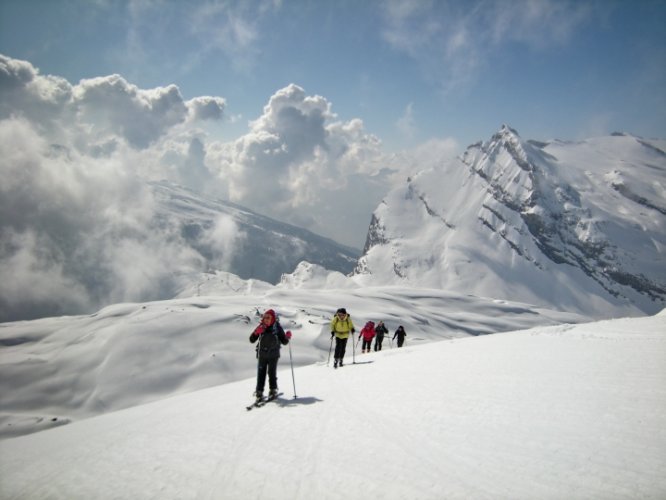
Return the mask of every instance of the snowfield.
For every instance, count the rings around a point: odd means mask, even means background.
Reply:
[[[666,312],[657,316],[538,327],[503,334],[453,338],[425,343],[410,342],[409,329],[406,346],[399,350],[387,342],[382,352],[354,356],[350,345],[344,367],[335,371],[323,361],[295,368],[292,380],[288,349],[284,347],[278,374],[283,397],[263,408],[246,411],[254,384],[253,377],[102,415],[38,433],[0,441],[0,496],[4,499],[305,499],[610,499],[666,499]],[[299,339],[295,336],[291,351],[295,360],[299,359]]]

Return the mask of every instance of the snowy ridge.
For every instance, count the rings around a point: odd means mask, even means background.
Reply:
[[[421,345],[413,343],[399,350],[386,345],[382,352],[356,356],[357,363],[335,370],[320,363],[295,369],[296,396],[293,389],[287,356],[283,356],[278,375],[284,398],[255,412],[245,411],[254,379],[243,380],[92,418],[40,433],[0,441],[0,498],[41,498],[109,498],[213,499],[226,498],[293,500],[384,498],[388,500],[414,498],[425,500],[474,498],[607,499],[658,499],[666,497],[666,436],[662,430],[666,411],[666,335],[666,315],[537,328],[498,335],[453,339]],[[293,353],[298,360],[305,345],[294,342]]]
[[[523,141],[513,129],[505,126],[487,142],[471,145],[460,159],[414,176],[407,185],[388,194],[374,213],[364,253],[356,268],[358,283],[409,283],[486,296],[532,302],[544,306],[592,314],[598,317],[649,314],[661,310],[666,302],[666,189],[666,155],[658,143],[623,135],[591,139],[578,143]]]
[[[208,282],[206,288],[212,295],[153,302],[116,304],[91,315],[55,318],[0,324],[0,438],[33,432],[182,393],[252,377],[256,370],[253,347],[247,340],[264,308],[274,308],[280,314],[282,326],[294,332],[298,356],[294,362],[299,366],[326,360],[330,346],[329,324],[335,309],[341,305],[347,307],[359,328],[366,320],[382,318],[393,333],[400,323],[407,329],[410,343],[488,334],[539,325],[582,322],[586,319],[578,315],[538,309],[530,305],[460,296],[436,290],[389,287],[373,289],[332,289],[273,287],[248,293],[228,293],[229,279]],[[253,388],[247,387],[247,397]]]
[[[208,261],[207,268],[232,273],[244,279],[253,279],[273,283],[279,282],[281,275],[293,271],[300,261],[307,260],[335,271],[347,273],[351,272],[358,257],[358,251],[342,245],[304,229],[260,215],[236,204],[216,199],[211,199],[178,185],[164,181],[150,184],[160,207],[158,217],[163,219],[164,224],[177,224],[184,241]],[[223,234],[218,237],[213,237],[216,231]],[[236,227],[232,234],[230,224]],[[220,224],[222,229],[215,229]]]

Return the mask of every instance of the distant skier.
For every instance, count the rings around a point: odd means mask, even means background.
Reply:
[[[370,353],[372,345],[372,341],[375,335],[374,321],[368,321],[362,329],[360,333],[360,338],[362,338],[362,353]]]
[[[331,337],[335,336],[336,342],[334,358],[334,368],[341,367],[343,366],[343,361],[346,349],[347,340],[351,334],[355,333],[355,328],[349,314],[348,315],[345,308],[339,308],[333,318],[330,325]]]
[[[263,315],[260,323],[251,334],[249,338],[250,342],[254,343],[259,340],[256,349],[258,362],[257,377],[255,396],[257,401],[262,401],[267,372],[269,377],[269,399],[276,398],[278,393],[277,378],[277,366],[280,355],[280,346],[288,344],[291,337],[291,332],[285,333],[278,320],[274,310],[268,309]]]
[[[398,348],[402,347],[406,336],[407,335],[402,325],[400,325],[394,334],[393,339],[394,341],[397,335],[398,340],[397,343]]]
[[[382,347],[382,343],[384,338],[384,335],[390,333],[381,319],[375,327],[375,338],[374,351],[381,351]]]

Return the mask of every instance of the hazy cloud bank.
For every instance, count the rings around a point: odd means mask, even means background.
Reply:
[[[225,98],[205,95],[185,101],[175,85],[142,90],[117,74],[89,79],[73,84],[57,76],[43,75],[29,63],[0,55],[0,210],[0,320],[89,311],[107,303],[170,297],[193,274],[214,265],[222,268],[233,254],[236,239],[242,237],[232,220],[220,220],[201,237],[207,248],[216,249],[217,254],[204,257],[183,239],[180,228],[157,216],[156,203],[146,181],[167,179],[190,188],[237,202],[254,210],[361,248],[372,210],[394,183],[403,181],[408,160],[384,157],[379,139],[365,131],[361,119],[339,120],[325,96],[311,96],[294,83],[270,95],[261,116],[249,123],[247,133],[232,142],[215,141],[199,127],[201,120],[225,120]]]

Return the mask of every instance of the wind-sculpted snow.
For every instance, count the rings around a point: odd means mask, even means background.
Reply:
[[[348,499],[425,500],[487,498],[504,500],[527,499],[660,499],[666,497],[666,435],[662,426],[666,415],[666,315],[571,325],[563,324],[472,338],[464,336],[424,344],[410,339],[425,335],[410,322],[406,346],[398,349],[387,344],[381,352],[359,355],[337,371],[323,363],[299,366],[311,338],[303,328],[294,336],[294,386],[285,354],[277,371],[283,398],[257,410],[246,412],[254,382],[251,372],[246,379],[114,412],[31,435],[0,441],[0,497],[8,499],[224,499],[327,500]],[[424,290],[394,294],[394,312],[402,311],[401,300],[442,306],[449,298],[457,306],[472,306],[474,299],[451,297]],[[504,304],[478,301],[475,313],[502,315]],[[370,296],[357,296],[346,302],[348,309],[362,311]],[[478,323],[474,314],[457,311],[457,320]],[[505,305],[531,317],[536,312],[519,304]],[[302,305],[313,314],[315,307],[322,295]],[[306,318],[287,308],[289,321]],[[187,308],[184,302],[168,304],[174,311]],[[441,313],[453,320],[454,306]],[[337,302],[348,297],[328,295]],[[308,318],[318,323],[317,312]],[[125,390],[138,394],[132,385]]]
[[[289,281],[278,287],[267,284],[257,287],[251,280],[243,287],[241,278],[221,274],[200,288],[209,295],[193,296],[167,301],[119,304],[105,308],[94,315],[56,318],[0,324],[0,436],[15,436],[56,426],[186,392],[252,377],[256,369],[253,347],[247,339],[264,309],[271,307],[278,311],[283,327],[294,332],[295,366],[302,366],[326,360],[330,348],[329,323],[335,310],[342,305],[350,311],[359,331],[366,320],[384,320],[392,334],[401,323],[408,332],[408,345],[436,340],[488,334],[538,325],[584,321],[580,316],[539,309],[528,305],[446,293],[439,290],[415,290],[396,287],[365,289],[350,285],[346,288],[290,288]],[[308,271],[326,279],[323,269],[311,266]],[[254,388],[248,383],[246,397],[251,397]],[[289,358],[283,348],[283,367]]]
[[[523,141],[515,131],[505,126],[487,142],[472,145],[459,160],[415,175],[405,187],[390,192],[374,213],[365,251],[356,268],[356,280],[363,284],[404,283],[527,302],[601,317],[654,313],[666,305],[666,190],[666,157],[658,142],[622,135],[592,139],[577,143]]]

